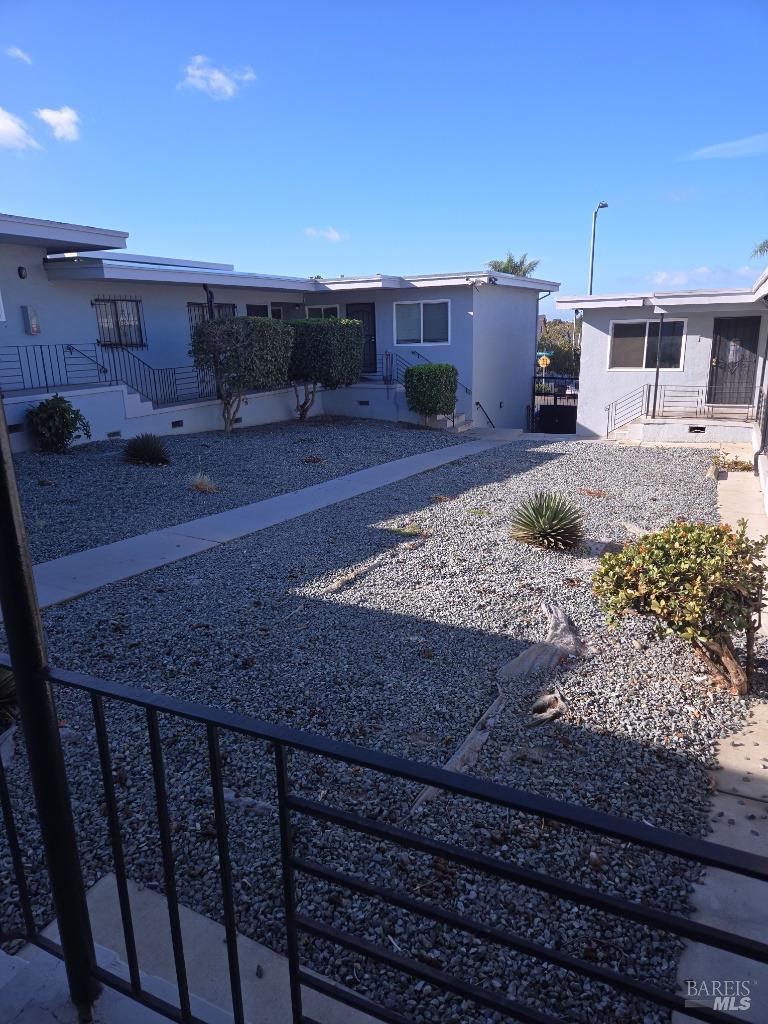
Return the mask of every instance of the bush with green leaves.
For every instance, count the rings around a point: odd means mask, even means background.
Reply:
[[[217,397],[221,400],[225,432],[230,433],[247,392],[267,391],[286,386],[288,379],[288,368],[294,341],[294,332],[292,326],[277,320],[261,317],[230,317],[201,322],[195,327],[190,353],[197,368],[212,373],[216,386]]]
[[[40,448],[45,451],[60,453],[64,452],[72,445],[73,441],[83,436],[88,439],[92,438],[90,426],[84,415],[65,398],[57,394],[28,409],[26,416],[27,427]]]
[[[747,692],[752,668],[752,648],[766,571],[762,561],[768,539],[753,541],[746,535],[746,523],[742,520],[736,530],[726,525],[678,521],[657,532],[647,534],[618,553],[604,555],[593,580],[594,592],[610,623],[629,613],[654,616],[660,633],[674,634],[691,643],[717,676],[739,694]],[[745,671],[735,653],[733,637],[744,632],[747,638],[747,663]]]
[[[433,363],[407,367],[405,374],[405,391],[407,404],[409,409],[425,417],[440,415],[450,415],[455,411],[458,380],[458,371],[453,365],[444,363]]]
[[[152,466],[163,466],[171,464],[170,453],[167,445],[160,436],[150,433],[142,433],[126,442],[123,452],[124,461],[130,464]]]
[[[549,549],[563,550],[576,546],[583,537],[583,517],[580,509],[559,493],[540,492],[522,502],[513,513],[511,531],[512,537],[521,542]]]
[[[313,404],[319,384],[328,390],[354,384],[359,380],[362,368],[363,342],[362,324],[359,320],[334,318],[313,318],[291,321],[295,336],[288,376],[293,385],[296,398],[296,410],[301,422],[306,419]],[[303,387],[303,398],[300,394],[299,387]]]

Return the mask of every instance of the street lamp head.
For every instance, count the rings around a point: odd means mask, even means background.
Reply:
[[[608,208],[608,203],[603,201],[600,201],[597,208],[598,209]]]

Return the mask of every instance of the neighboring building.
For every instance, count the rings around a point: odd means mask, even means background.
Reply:
[[[209,382],[192,367],[189,352],[192,328],[213,309],[215,315],[251,315],[287,319],[309,316],[346,316],[362,320],[365,334],[364,375],[359,385],[321,395],[316,412],[416,420],[406,407],[401,383],[406,366],[424,361],[453,363],[459,375],[457,414],[482,425],[525,428],[536,348],[539,293],[557,291],[557,283],[482,271],[401,277],[381,275],[324,280],[237,272],[230,266],[124,253],[126,233],[0,214],[0,383],[9,420],[19,432],[29,400],[54,391],[65,393],[91,420],[95,438],[151,430],[160,433],[218,428],[221,416]],[[253,398],[243,410],[243,423],[266,422],[293,417],[293,392],[288,389]]]
[[[757,424],[762,429],[766,382],[766,350],[768,338],[768,270],[759,277],[753,287],[619,295],[564,297],[556,300],[558,309],[582,309],[581,363],[577,431],[580,435],[621,435],[644,440],[696,441],[751,440]],[[661,346],[657,343],[662,318]]]

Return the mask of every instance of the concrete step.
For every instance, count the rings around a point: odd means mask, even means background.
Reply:
[[[186,967],[193,999],[204,1011],[198,1015],[209,1024],[230,1024],[232,1008],[224,927],[182,905],[180,911]],[[240,935],[237,940],[245,1014],[249,1024],[292,1024],[287,959],[260,943]],[[178,1004],[167,904],[163,895],[129,882],[129,893],[140,969],[147,978],[148,989],[170,1002]],[[121,977],[127,977],[126,956],[115,877],[106,875],[89,890],[87,897],[94,939]],[[374,1019],[304,988],[304,1014],[325,1024],[375,1024]],[[56,940],[58,936],[55,921],[43,934]],[[39,952],[26,946],[23,955],[33,959]]]

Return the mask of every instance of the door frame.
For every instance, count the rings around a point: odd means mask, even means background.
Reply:
[[[377,343],[375,302],[352,302],[346,304],[346,316],[350,319],[356,319],[354,309],[363,309],[371,314],[372,332],[368,337],[364,337],[363,360],[362,373],[375,373],[377,368]]]
[[[707,405],[751,405],[754,400],[758,369],[760,336],[762,327],[762,316],[758,313],[733,316],[714,316],[713,321],[709,372],[707,386]],[[718,361],[720,357],[719,350],[721,342],[717,326],[720,321],[756,321],[756,330],[753,366],[749,383],[739,383],[734,381],[730,398],[726,389],[723,393],[724,385],[718,382],[716,372],[719,368]],[[714,393],[716,388],[721,390],[721,394]]]

